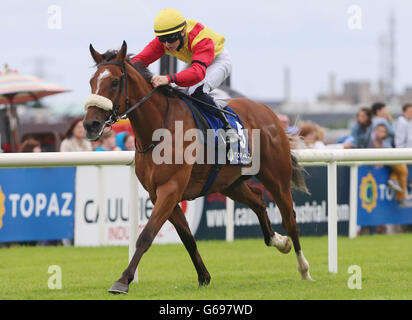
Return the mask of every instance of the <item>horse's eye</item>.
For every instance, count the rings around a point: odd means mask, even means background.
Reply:
[[[119,84],[119,80],[118,79],[114,79],[112,82],[112,87],[117,87]]]

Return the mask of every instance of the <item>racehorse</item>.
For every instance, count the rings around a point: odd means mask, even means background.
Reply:
[[[183,131],[196,128],[194,117],[184,101],[177,96],[173,96],[165,90],[153,90],[150,80],[152,74],[144,67],[130,65],[127,53],[127,45],[125,40],[120,50],[101,54],[95,50],[91,44],[89,49],[98,69],[90,81],[92,94],[87,100],[85,106],[87,110],[83,121],[87,136],[91,140],[98,139],[104,128],[111,125],[121,115],[127,114],[136,137],[135,172],[140,182],[148,192],[154,207],[149,220],[137,239],[135,252],[127,268],[108,291],[112,293],[127,293],[142,255],[148,250],[163,224],[168,220],[172,223],[189,254],[197,272],[199,286],[208,285],[211,277],[202,260],[179,202],[196,198],[200,193],[213,167],[211,164],[186,163],[156,164],[152,155],[154,150],[153,135],[155,130],[165,128],[170,130],[174,142],[178,140],[173,124],[178,121],[183,121]],[[239,115],[248,133],[253,129],[260,129],[260,146],[254,146],[252,138],[250,142],[251,153],[260,149],[260,168],[256,176],[273,196],[282,216],[282,225],[289,236],[283,236],[273,231],[267,213],[262,191],[246,183],[251,176],[242,176],[241,165],[223,165],[213,185],[206,194],[218,192],[251,208],[257,215],[266,245],[276,247],[281,253],[288,253],[291,249],[291,237],[297,260],[297,267],[302,280],[311,280],[309,265],[301,249],[291,191],[292,187],[307,192],[303,171],[292,154],[288,137],[275,113],[266,105],[245,98],[230,99],[228,105]],[[174,143],[170,148],[174,154],[178,152],[177,147]],[[190,142],[183,140],[183,151],[187,148]]]

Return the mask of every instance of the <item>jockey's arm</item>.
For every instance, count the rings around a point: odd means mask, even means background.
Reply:
[[[129,63],[133,64],[139,61],[143,63],[145,67],[147,67],[152,63],[156,61],[162,57],[164,55],[165,51],[163,44],[156,38],[155,38],[138,54],[131,59]]]
[[[170,75],[167,75],[170,84],[172,82],[182,87],[187,87],[192,86],[203,80],[206,74],[206,70],[209,65],[213,62],[214,58],[214,44],[212,40],[207,37],[196,44],[192,49],[193,53],[192,58],[192,62],[190,67],[178,73]]]
[[[206,74],[206,68],[214,61],[214,44],[212,40],[208,38],[205,38],[197,43],[192,49],[193,53],[192,58],[192,63],[190,67],[178,73],[163,76],[159,75],[152,78],[152,83],[154,87],[171,83],[175,83],[179,86],[184,87],[188,87],[194,85],[203,80]],[[163,56],[165,52],[163,44],[156,38],[155,38],[137,55],[130,60],[132,64],[140,60],[146,67]]]

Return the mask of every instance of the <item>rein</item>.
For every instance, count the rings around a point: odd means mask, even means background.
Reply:
[[[105,121],[100,131],[96,140],[101,137],[106,127],[110,127],[114,124],[121,119],[126,119],[128,114],[135,110],[153,96],[153,94],[161,88],[161,86],[156,87],[152,89],[149,93],[137,102],[137,103],[130,107],[130,102],[128,94],[127,77],[126,66],[124,62],[123,63],[114,61],[108,61],[97,64],[97,68],[104,65],[114,65],[119,66],[122,70],[122,75],[120,79],[120,84],[117,97],[113,105],[112,112],[108,120]],[[176,89],[171,87],[172,91],[181,96],[183,96],[191,100],[207,106],[218,111],[234,116],[237,116],[229,111],[219,108],[204,101],[198,99],[194,97],[188,95]],[[126,99],[126,111],[121,114],[117,114],[117,112],[120,107],[119,103],[123,88],[125,89]],[[136,141],[135,139],[136,153],[146,153],[157,145],[160,141],[153,143],[147,147],[142,150],[137,149]],[[169,100],[166,95],[167,105],[167,116],[169,112]],[[165,120],[163,124],[164,127]]]
[[[159,88],[159,87],[154,88],[151,92],[141,99],[134,105],[130,108],[130,102],[128,94],[127,78],[127,74],[125,66],[125,63],[116,62],[112,62],[107,62],[98,63],[97,68],[103,65],[116,65],[122,68],[122,74],[120,82],[120,87],[114,104],[113,105],[113,110],[111,115],[107,121],[105,122],[105,126],[111,126],[120,119],[125,119],[128,114],[133,111],[150,98]],[[120,107],[119,102],[123,89],[123,78],[124,80],[124,85],[126,96],[126,110],[123,114],[117,115],[117,111]]]
[[[153,96],[154,93],[160,89],[160,87],[153,88],[148,94],[137,102],[137,103],[130,107],[130,102],[128,94],[127,78],[127,74],[126,70],[125,63],[116,62],[112,61],[113,62],[104,62],[97,64],[97,68],[103,65],[115,65],[121,67],[122,71],[122,75],[120,81],[120,85],[119,89],[118,94],[114,103],[113,102],[113,107],[112,114],[110,115],[108,120],[106,120],[101,130],[98,135],[99,138],[103,133],[106,127],[110,127],[120,119],[126,119],[128,114],[135,110]],[[126,111],[121,114],[117,114],[117,111],[120,107],[119,103],[120,99],[123,89],[123,79],[126,97]],[[138,150],[136,147],[136,152],[141,153],[145,153],[156,146],[153,142],[150,146],[142,150]],[[167,102],[167,110],[169,110],[169,101],[166,96]]]

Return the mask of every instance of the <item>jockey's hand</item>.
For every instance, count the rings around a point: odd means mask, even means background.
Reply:
[[[152,76],[151,82],[153,87],[157,87],[162,85],[166,85],[169,84],[169,80],[167,76],[158,75],[153,77]]]

